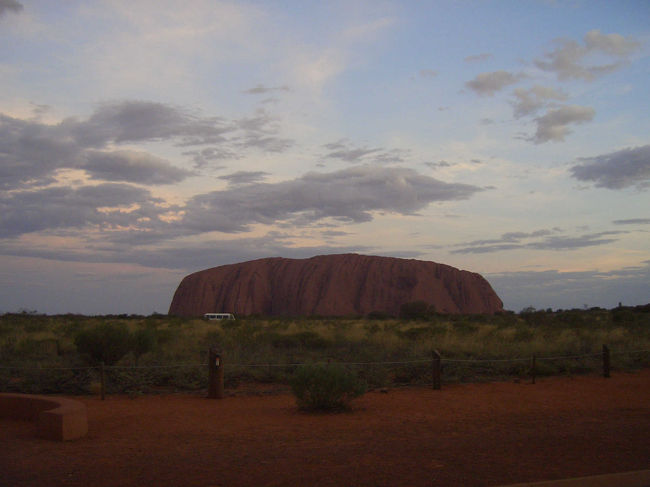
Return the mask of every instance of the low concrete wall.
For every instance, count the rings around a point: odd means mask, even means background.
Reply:
[[[25,394],[0,393],[0,417],[6,417],[18,419],[35,420],[37,424],[37,433],[39,437],[59,441],[73,440],[85,436],[88,431],[86,406],[82,402],[64,398]]]
[[[645,470],[641,471],[636,471],[577,478],[549,481],[513,484],[500,487],[650,487],[650,470]]]

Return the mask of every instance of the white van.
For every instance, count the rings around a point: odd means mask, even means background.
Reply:
[[[235,318],[233,314],[229,313],[205,313],[203,317],[207,320],[235,320]]]

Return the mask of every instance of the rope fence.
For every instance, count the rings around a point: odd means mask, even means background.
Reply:
[[[180,384],[180,389],[191,390],[208,389],[208,397],[223,397],[224,384],[235,387],[240,380],[264,382],[286,382],[296,368],[307,365],[332,365],[357,368],[359,373],[370,385],[379,386],[390,384],[429,384],[435,389],[441,389],[443,375],[449,382],[477,379],[482,373],[489,377],[517,376],[519,380],[526,377],[534,384],[537,376],[558,374],[544,369],[548,363],[573,361],[580,362],[599,360],[600,364],[593,364],[574,367],[567,366],[567,371],[583,372],[601,370],[603,377],[609,377],[611,372],[611,357],[633,356],[643,354],[650,354],[650,350],[611,350],[604,344],[602,351],[582,354],[501,358],[445,358],[434,350],[429,358],[406,360],[360,361],[338,361],[328,360],[304,362],[294,361],[283,363],[264,363],[224,362],[222,354],[214,348],[209,350],[207,362],[145,365],[101,365],[81,367],[0,366],[0,392],[22,392],[21,387],[29,392],[99,393],[104,399],[106,392],[124,392],[162,389]],[[645,359],[638,362],[640,366],[647,366],[650,361]]]

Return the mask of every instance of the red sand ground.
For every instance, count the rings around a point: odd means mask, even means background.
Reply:
[[[508,383],[445,385],[442,391],[423,389],[395,389],[385,393],[371,392],[356,401],[352,412],[331,415],[299,413],[290,394],[238,395],[214,401],[195,395],[176,395],[129,397],[80,398],[88,407],[89,435],[74,442],[60,443],[34,438],[35,426],[23,421],[0,419],[0,486],[22,486],[402,486],[491,486],[510,483],[593,475],[650,468],[650,369],[636,374],[615,374],[610,380],[595,376],[538,380],[538,384]]]

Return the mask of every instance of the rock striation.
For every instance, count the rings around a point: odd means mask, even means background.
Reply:
[[[230,312],[239,315],[259,314],[266,316],[340,316],[363,315],[377,311],[397,316],[402,304],[415,301],[424,301],[434,306],[436,311],[444,313],[493,313],[503,311],[503,303],[486,280],[479,274],[428,261],[350,254],[318,256],[306,259],[268,258],[213,268],[193,273],[183,279],[175,292],[169,311],[170,315],[191,317],[210,312]]]

